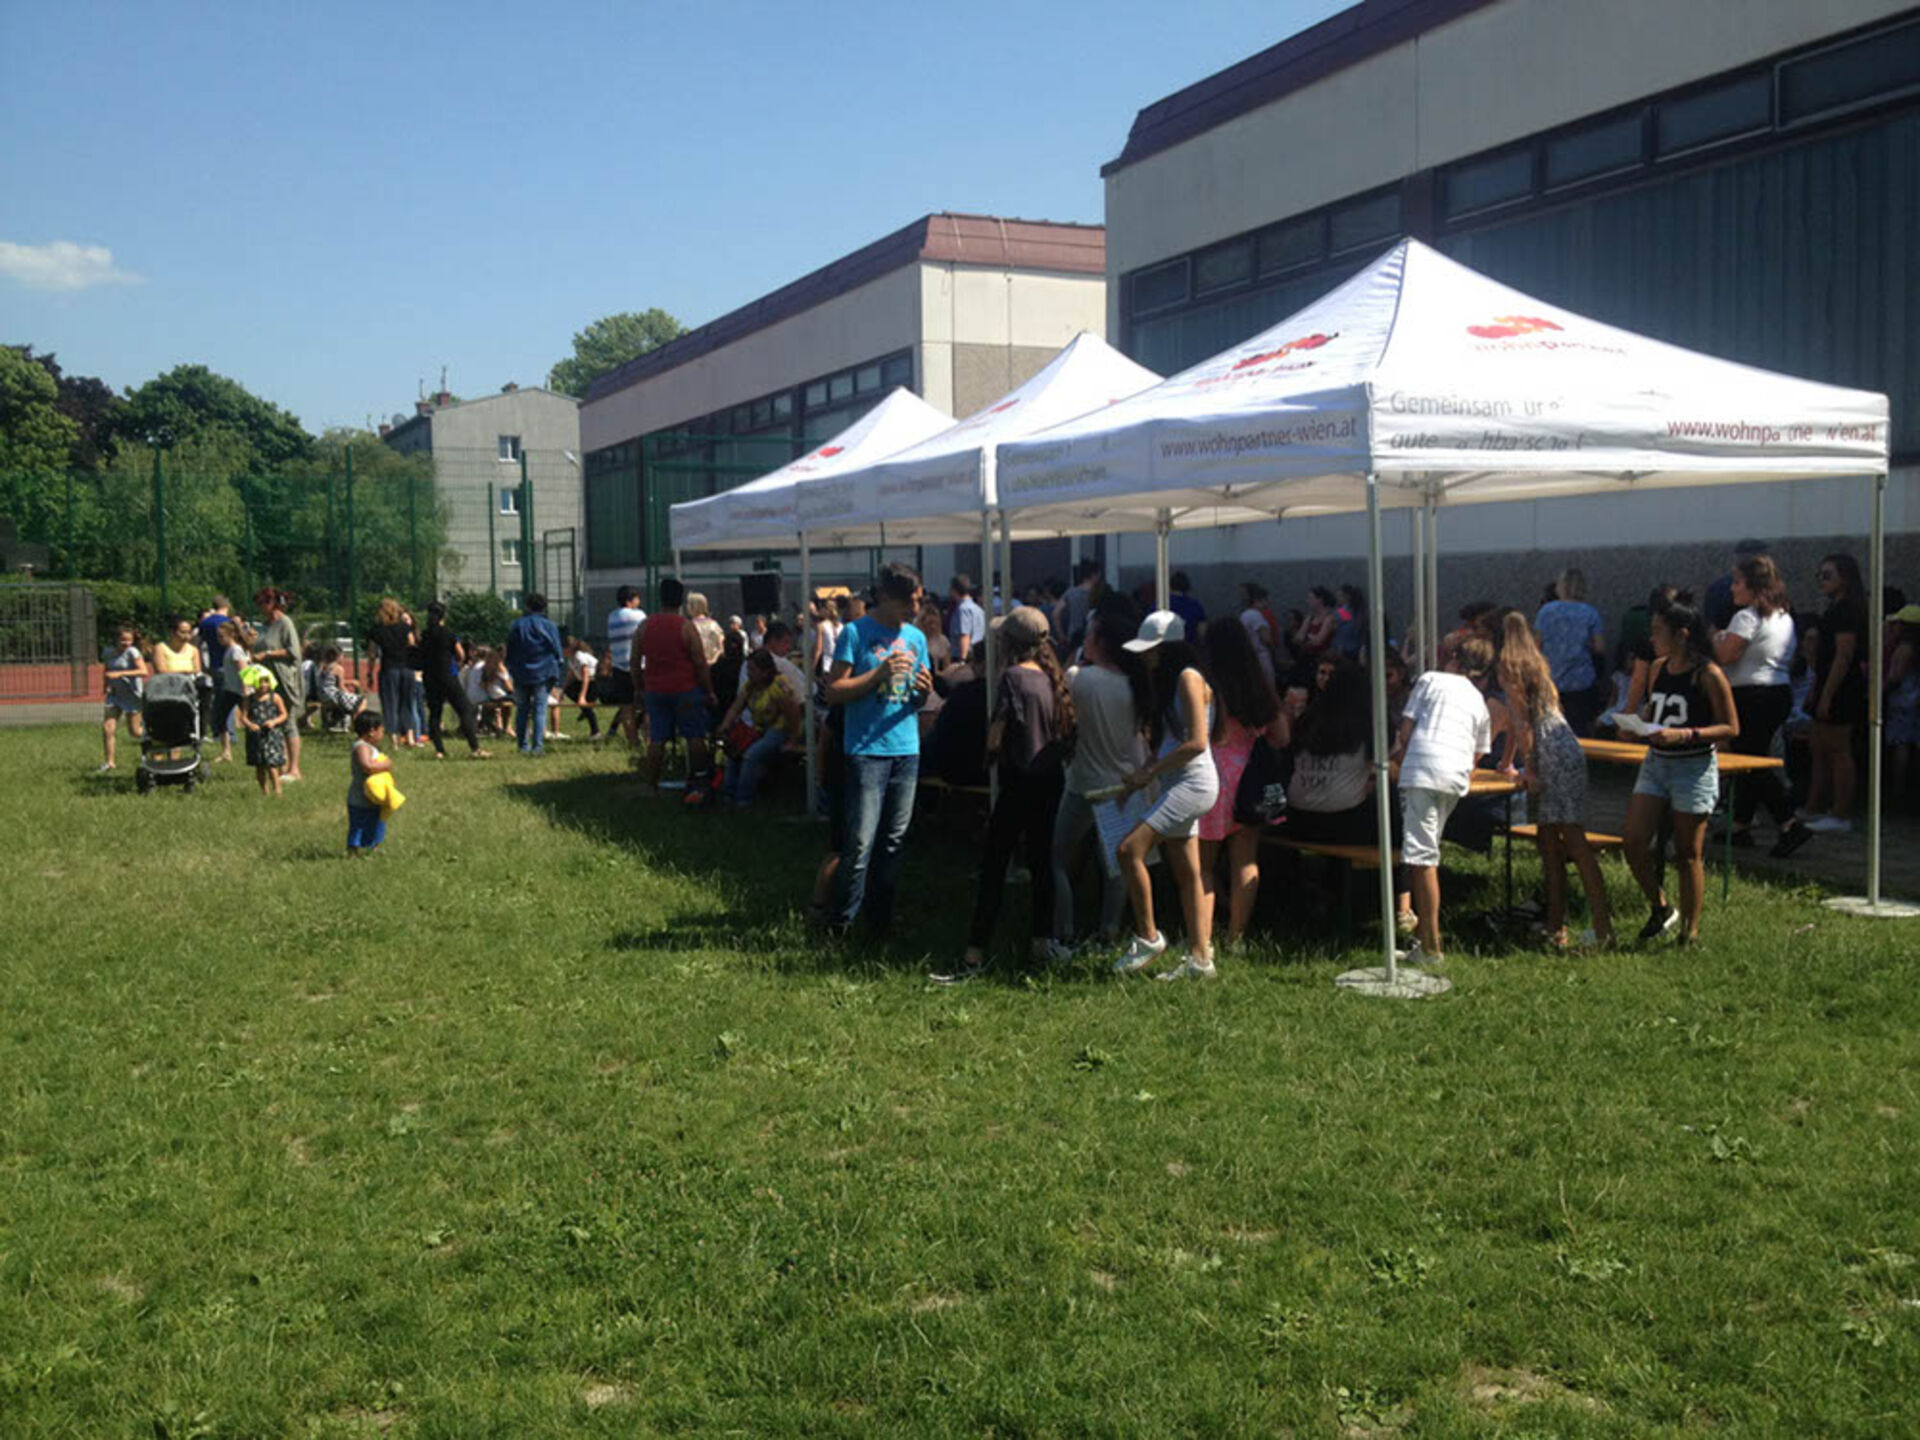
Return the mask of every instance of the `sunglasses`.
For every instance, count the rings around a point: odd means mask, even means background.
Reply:
[[[1821,568],[1817,573],[1817,579],[1822,580],[1827,580],[1837,578],[1837,571],[1829,567]]]

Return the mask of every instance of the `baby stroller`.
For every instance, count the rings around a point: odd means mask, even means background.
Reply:
[[[157,674],[147,678],[142,709],[143,731],[140,763],[136,776],[137,791],[145,795],[161,784],[178,784],[191,793],[202,776],[201,738],[198,694],[193,675]]]

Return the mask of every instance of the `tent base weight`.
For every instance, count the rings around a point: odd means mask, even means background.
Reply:
[[[1345,972],[1336,977],[1335,983],[1338,988],[1362,994],[1386,998],[1413,999],[1432,998],[1452,989],[1452,980],[1409,967],[1399,967],[1391,980],[1383,967],[1369,967]]]
[[[1829,898],[1825,903],[1826,907],[1837,912],[1867,918],[1892,919],[1908,919],[1920,917],[1920,906],[1884,898],[1877,902],[1858,896]]]

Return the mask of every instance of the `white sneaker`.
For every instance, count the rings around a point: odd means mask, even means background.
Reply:
[[[1416,939],[1407,949],[1396,951],[1396,960],[1398,964],[1416,968],[1439,968],[1445,965],[1444,954],[1430,954],[1424,950],[1420,942]]]
[[[1113,966],[1114,973],[1122,975],[1134,975],[1145,969],[1167,949],[1167,940],[1161,933],[1150,940],[1135,935],[1131,938],[1126,948]]]
[[[114,771],[116,767],[111,763],[104,763],[97,767],[96,773],[109,773]]]
[[[1218,978],[1217,969],[1210,961],[1203,962],[1188,954],[1178,966],[1158,974],[1155,978],[1160,981],[1175,981],[1188,979],[1205,980],[1213,980]]]
[[[1810,831],[1817,834],[1838,834],[1851,833],[1853,827],[1851,822],[1831,815],[1823,815],[1804,821],[1805,827]]]

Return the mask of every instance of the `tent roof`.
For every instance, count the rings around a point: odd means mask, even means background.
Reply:
[[[840,486],[802,486],[798,501],[800,523],[818,543],[830,545],[896,543],[978,539],[983,512],[994,505],[994,456],[999,445],[1103,408],[1156,383],[1158,377],[1089,332],[1082,332],[1026,382],[936,435],[848,474]]]
[[[670,526],[676,549],[739,549],[767,541],[790,542],[798,532],[795,504],[796,489],[802,481],[825,481],[897,452],[953,425],[949,417],[906,388],[896,388],[861,419],[816,449],[769,474],[732,490],[670,507]]]
[[[1513,290],[1414,241],[1404,241],[1344,285],[1260,334],[1116,405],[1000,448],[997,492],[1021,535],[1152,528],[1157,511],[1170,509],[1175,528],[1364,509],[1367,473],[1381,476],[1383,505],[1412,505],[1431,494],[1444,503],[1535,499],[1621,489],[1793,479],[1883,471],[1888,457],[1887,400],[1881,395],[1795,379],[1697,353],[1602,324]]]

